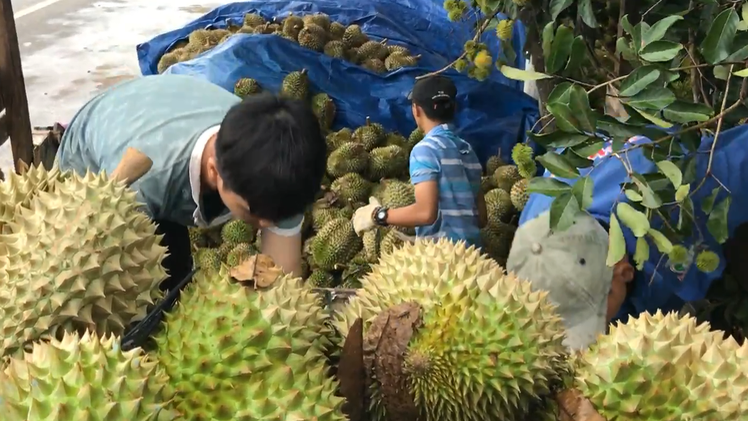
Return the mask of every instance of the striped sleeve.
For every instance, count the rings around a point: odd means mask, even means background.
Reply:
[[[411,181],[414,185],[422,182],[438,180],[440,171],[440,162],[438,157],[434,150],[427,144],[422,142],[413,148],[410,157],[409,166]]]

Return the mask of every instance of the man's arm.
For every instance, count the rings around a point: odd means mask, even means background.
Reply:
[[[272,258],[274,262],[286,272],[298,277],[302,276],[302,269],[301,265],[302,253],[302,240],[301,229],[303,220],[303,216],[299,215],[298,217],[291,218],[278,224],[278,226],[269,228],[262,228],[261,235],[262,253]]]
[[[435,180],[421,182],[415,185],[415,196],[416,202],[412,205],[400,208],[389,209],[386,224],[402,227],[417,227],[431,224],[437,219],[438,213],[438,201],[439,195],[438,182]]]

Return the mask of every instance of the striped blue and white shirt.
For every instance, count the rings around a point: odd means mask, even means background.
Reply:
[[[455,134],[448,125],[444,124],[434,128],[425,135],[424,139],[415,145],[410,155],[409,167],[412,185],[427,181],[438,181],[439,193],[439,207],[437,219],[433,224],[416,228],[416,237],[445,237],[455,241],[464,240],[470,245],[481,246],[477,203],[476,198],[479,193],[482,173],[482,168],[477,156],[471,146]]]

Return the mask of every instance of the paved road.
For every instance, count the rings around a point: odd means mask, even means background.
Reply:
[[[222,3],[212,1],[206,3],[192,4],[183,0],[11,0],[15,13],[32,126],[47,126],[57,121],[65,122],[95,93],[115,83],[140,75],[135,48],[137,44],[147,41],[157,35],[178,28]],[[4,170],[12,166],[9,141],[0,148],[0,167]]]

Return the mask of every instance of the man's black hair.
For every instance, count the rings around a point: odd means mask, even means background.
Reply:
[[[452,80],[445,76],[441,75],[435,75],[421,79],[416,82],[408,98],[414,104],[421,108],[428,119],[434,122],[442,124],[453,122],[456,112],[456,100],[457,90]]]
[[[326,164],[326,143],[318,122],[309,104],[303,101],[289,99],[267,94],[251,95],[230,109],[222,123],[215,142],[216,158],[219,173],[228,188],[248,202],[252,216],[276,222],[302,213],[313,200],[320,187]]]

